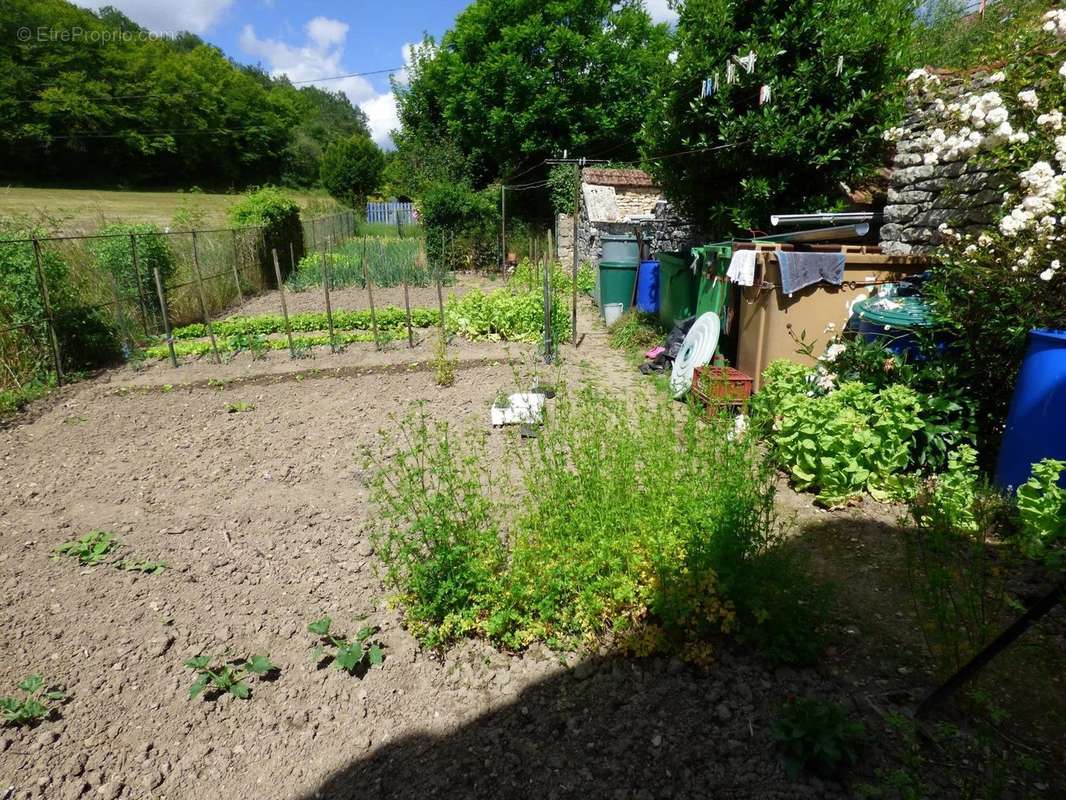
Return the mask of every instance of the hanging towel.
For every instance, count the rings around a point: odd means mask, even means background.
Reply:
[[[756,250],[736,250],[733,254],[726,276],[734,283],[743,286],[753,286],[754,278],[756,262]]]
[[[784,294],[790,296],[795,292],[822,281],[837,285],[841,284],[843,280],[845,261],[845,255],[840,253],[799,252],[778,251],[777,255],[781,277],[781,289]]]

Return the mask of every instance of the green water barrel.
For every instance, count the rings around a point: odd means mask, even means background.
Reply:
[[[631,234],[605,234],[600,237],[601,251],[600,262],[619,263],[637,263],[639,259],[639,253],[637,237]]]
[[[601,261],[598,268],[599,284],[599,303],[601,310],[608,304],[621,304],[623,311],[627,310],[631,307],[638,270],[638,263],[624,263],[605,261]]]

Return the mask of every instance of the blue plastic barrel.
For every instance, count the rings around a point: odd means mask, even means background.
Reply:
[[[1066,335],[1066,330],[1037,329],[1030,332],[1029,347],[1021,368],[1013,397],[997,465],[996,484],[1012,491],[1029,480],[1032,465],[1046,458],[1066,460]],[[1066,475],[1060,483],[1066,489]]]
[[[636,294],[636,307],[638,311],[647,314],[657,314],[659,309],[659,261],[651,260],[640,263],[637,279]]]

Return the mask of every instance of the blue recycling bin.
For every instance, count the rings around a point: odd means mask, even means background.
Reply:
[[[997,464],[996,481],[998,486],[1013,492],[1030,478],[1032,465],[1046,458],[1066,460],[1066,334],[1066,330],[1037,329],[1030,331],[1029,346],[1020,371],[1013,397]],[[1066,489],[1066,474],[1059,482]]]
[[[636,291],[636,309],[642,313],[649,314],[657,314],[659,309],[659,262],[654,260],[641,262],[638,271]]]

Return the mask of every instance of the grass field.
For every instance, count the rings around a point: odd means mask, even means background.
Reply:
[[[0,220],[28,220],[58,232],[69,233],[89,233],[110,222],[149,222],[164,226],[170,225],[179,209],[196,214],[198,228],[225,227],[227,210],[236,200],[239,195],[172,191],[110,191],[106,190],[0,187]],[[292,192],[292,196],[305,208],[320,214],[329,213],[337,205],[326,193]]]

